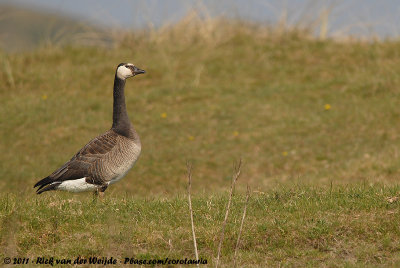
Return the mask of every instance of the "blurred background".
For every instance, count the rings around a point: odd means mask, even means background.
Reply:
[[[179,0],[160,1],[156,0],[145,1],[125,0],[108,1],[104,0],[73,0],[69,1],[57,0],[1,0],[0,5],[0,43],[3,49],[10,51],[33,49],[44,42],[65,43],[78,42],[87,44],[101,41],[108,46],[114,39],[112,35],[113,31],[128,31],[136,29],[153,29],[176,23],[194,11],[203,18],[218,17],[237,19],[271,25],[279,25],[286,28],[302,28],[310,30],[317,36],[324,38],[346,39],[352,37],[367,39],[374,38],[395,38],[399,35],[400,15],[400,3],[395,0],[376,1],[372,0],[296,0],[286,1],[270,0],[266,1],[258,0],[224,0],[220,1],[194,0],[185,1]]]
[[[287,1],[224,1],[205,1],[51,0],[1,0],[0,8],[0,152],[0,190],[33,193],[32,186],[38,180],[45,177],[69,159],[87,142],[111,126],[112,90],[115,68],[121,62],[132,62],[147,71],[146,75],[134,78],[127,83],[126,98],[130,117],[141,137],[143,148],[140,160],[124,180],[107,190],[111,193],[125,191],[133,195],[167,195],[186,191],[186,160],[193,161],[193,190],[201,192],[218,191],[229,186],[233,162],[243,158],[242,187],[248,182],[258,192],[279,185],[307,184],[328,186],[332,184],[396,182],[400,171],[399,153],[400,139],[400,60],[399,30],[400,24],[400,2],[395,0],[377,1],[370,0],[326,1],[299,0]]]

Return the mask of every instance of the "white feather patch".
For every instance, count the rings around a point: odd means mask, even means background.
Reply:
[[[123,65],[119,67],[118,66],[117,73],[117,77],[121,79],[126,79],[133,76],[132,71],[132,70],[128,68]],[[133,67],[133,64],[125,64],[128,65],[132,65]]]
[[[86,182],[86,178],[79,178],[81,179],[63,181],[57,188],[57,190],[60,190],[72,192],[95,191],[98,187],[97,186]]]

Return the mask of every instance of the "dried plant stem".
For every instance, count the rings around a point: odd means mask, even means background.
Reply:
[[[12,88],[15,88],[15,82],[11,66],[7,58],[4,57],[3,64],[4,62],[4,67],[6,75],[7,75],[8,81]]]
[[[242,160],[240,159],[238,164],[234,167],[234,172],[231,185],[230,194],[227,206],[224,220],[222,224],[221,234],[220,235],[220,239],[219,243],[218,250],[215,267],[217,268],[219,264],[220,255],[221,251],[222,244],[224,239],[224,234],[228,216],[231,204],[233,193],[236,182],[240,175],[241,169]]]
[[[188,161],[187,164],[187,168],[188,186],[188,199],[189,207],[191,222],[192,232],[194,245],[196,261],[197,261],[197,266],[199,266],[198,259],[199,261],[198,254],[197,245],[195,231],[194,227],[193,214],[191,199],[191,190],[192,166]]]
[[[247,186],[247,188],[246,199],[243,214],[239,231],[237,242],[235,247],[234,258],[234,267],[236,267],[236,258],[240,243],[240,240],[243,227],[244,222],[246,215],[247,207],[250,195],[250,188],[248,184]]]

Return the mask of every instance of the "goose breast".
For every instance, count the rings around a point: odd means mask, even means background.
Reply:
[[[113,184],[123,178],[126,174],[133,166],[139,157],[141,150],[141,143],[133,140],[123,136],[118,136],[116,146],[107,156],[102,162],[102,167],[98,167],[102,170],[99,173],[103,175],[103,180],[109,184]]]

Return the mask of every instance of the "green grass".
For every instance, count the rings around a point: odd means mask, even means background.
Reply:
[[[399,109],[400,67],[398,59],[399,43],[335,43],[331,41],[322,42],[293,37],[254,39],[243,34],[215,45],[201,42],[176,45],[149,41],[127,41],[119,48],[108,50],[92,48],[50,48],[31,53],[15,55],[2,55],[10,64],[15,84],[13,89],[4,68],[1,74],[0,141],[0,178],[10,178],[0,183],[0,189],[12,190],[22,186],[28,188],[37,180],[47,175],[67,160],[90,139],[111,127],[112,89],[115,67],[118,62],[130,61],[147,70],[147,74],[127,81],[126,95],[129,114],[142,139],[143,153],[135,168],[121,184],[117,184],[111,191],[127,191],[135,195],[160,194],[174,195],[183,189],[186,181],[184,175],[186,159],[194,161],[196,176],[193,189],[201,191],[212,191],[226,187],[226,177],[230,174],[232,162],[242,157],[245,163],[244,179],[257,189],[262,190],[278,183],[300,182],[325,185],[332,181],[343,183],[364,181],[379,182],[396,182],[400,164],[397,158],[400,141]],[[325,104],[331,104],[331,110],[324,110]],[[166,119],[160,116],[166,112]]]
[[[400,255],[399,202],[388,203],[388,198],[399,195],[400,187],[367,186],[362,184],[355,186],[335,186],[325,189],[314,187],[294,186],[290,188],[278,188],[262,193],[254,193],[250,200],[242,236],[242,241],[238,257],[238,264],[250,266],[300,266],[359,267],[383,265],[396,266],[400,265]],[[183,195],[165,199],[154,198],[138,199],[127,195],[108,197],[103,202],[93,201],[91,197],[82,195],[72,197],[68,194],[44,195],[31,198],[11,194],[0,197],[0,231],[2,242],[0,249],[0,258],[7,256],[27,256],[33,258],[40,256],[63,258],[74,258],[78,256],[112,256],[120,260],[129,257],[150,259],[155,258],[194,258],[193,246],[187,200]],[[220,230],[227,202],[226,195],[195,196],[193,201],[194,219],[196,227],[199,256],[213,263],[216,254]],[[234,196],[222,251],[222,265],[227,267],[231,266],[245,198],[241,194]]]
[[[250,202],[239,260],[241,264],[282,264],[292,266],[399,265],[398,203],[389,204],[385,198],[398,196],[400,112],[400,42],[349,42],[319,41],[297,32],[279,34],[271,30],[240,23],[212,21],[208,24],[185,23],[151,33],[137,33],[121,38],[119,45],[112,49],[89,47],[44,47],[36,51],[18,54],[1,53],[0,89],[0,179],[2,254],[26,255],[85,256],[101,254],[180,257],[193,255],[189,218],[187,214],[185,164],[188,159],[194,163],[193,192],[196,228],[198,232],[200,254],[211,261],[215,254],[226,198],[222,195],[229,186],[233,162],[241,157],[244,163],[224,244],[222,264],[230,265],[244,198],[241,194],[248,182],[255,192]],[[144,75],[128,80],[126,94],[128,113],[142,140],[142,154],[136,165],[122,181],[108,189],[105,203],[93,203],[89,194],[47,193],[35,197],[32,187],[36,181],[46,176],[66,161],[88,141],[111,127],[112,89],[115,68],[119,62],[132,62],[148,72]],[[15,228],[15,237],[8,229]]]

